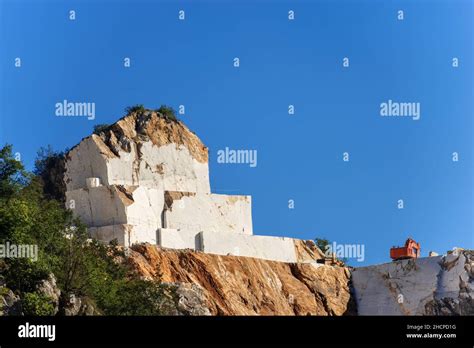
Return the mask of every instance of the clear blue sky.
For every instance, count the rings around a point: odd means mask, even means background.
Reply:
[[[472,1],[232,1],[44,1],[0,0],[0,144],[12,143],[30,170],[38,149],[48,144],[59,150],[72,146],[91,133],[94,124],[112,122],[121,117],[126,106],[140,103],[150,108],[165,104],[186,106],[186,115],[180,118],[210,147],[211,185],[216,193],[252,194],[254,233],[312,239],[319,236],[338,242],[365,245],[365,265],[388,261],[389,248],[411,236],[421,243],[423,256],[430,250],[441,252],[456,246],[474,249],[473,114],[474,109],[473,70],[474,13]],[[389,100],[421,103],[421,119],[417,122],[407,118],[384,118],[379,115],[379,104]],[[227,147],[235,149],[257,149],[258,167],[217,164],[217,150]],[[96,119],[55,117],[55,103],[64,100],[96,103]],[[288,22],[287,15],[289,9],[295,10],[296,20]],[[342,68],[342,57],[350,57],[350,68]],[[179,9],[186,10],[186,21],[178,21]],[[288,116],[288,104],[295,104],[296,115]],[[130,57],[132,67],[123,68],[123,57]],[[233,68],[233,57],[240,57],[241,68]],[[76,10],[76,21],[68,20],[69,10]],[[398,9],[404,10],[405,20],[397,21]],[[459,57],[459,68],[452,68],[452,57]],[[404,199],[405,209],[397,209],[397,199]],[[350,154],[350,162],[341,161],[345,150]],[[459,152],[459,162],[452,162],[451,153]],[[295,210],[288,209],[288,199],[295,200]],[[16,56],[22,59],[21,69],[14,66]]]

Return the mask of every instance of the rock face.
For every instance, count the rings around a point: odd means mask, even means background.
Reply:
[[[54,274],[50,274],[47,279],[43,280],[37,287],[37,291],[41,294],[50,298],[52,304],[54,308],[54,314],[57,314],[59,310],[59,304],[61,292],[56,283],[56,279]]]
[[[83,297],[79,297],[74,294],[70,294],[65,298],[64,298],[62,302],[62,306],[60,314],[67,316],[90,316],[99,314],[94,306],[87,298]]]
[[[85,138],[66,154],[64,177],[66,206],[86,224],[92,237],[108,243],[116,238],[120,245],[128,246],[144,242],[174,249],[192,249],[212,254],[245,256],[285,262],[315,262],[325,256],[312,244],[312,253],[307,253],[301,246],[310,243],[291,238],[253,235],[251,196],[213,194],[210,190],[208,160],[208,149],[195,134],[179,121],[165,117],[159,112],[141,109],[134,111],[99,133]]]
[[[180,283],[165,283],[166,287],[174,293],[177,298],[175,303],[168,304],[167,311],[166,311],[168,315],[203,316],[210,316],[211,314],[207,302],[204,290],[198,284]]]
[[[154,111],[133,112],[120,120],[98,135],[94,134],[84,139],[67,154],[65,179],[67,191],[83,188],[87,178],[97,177],[103,185],[124,185],[133,186],[138,185],[165,190],[191,192],[210,192],[208,168],[208,150],[198,137],[180,122],[167,120]]]
[[[244,257],[215,255],[187,250],[170,250],[147,244],[134,245],[130,253],[129,261],[137,272],[143,277],[149,279],[159,279],[176,284],[185,284],[184,289],[191,289],[191,300],[183,300],[183,306],[189,308],[188,313],[202,315],[208,312],[213,315],[348,315],[356,314],[350,291],[350,273],[347,268],[305,263],[287,263]],[[196,308],[197,313],[192,312],[190,308]],[[196,307],[193,303],[199,303]]]
[[[106,242],[116,238],[120,244],[129,245],[139,242],[157,243],[157,233],[159,228],[180,228],[184,225],[199,232],[199,221],[195,222],[192,217],[197,215],[192,206],[185,209],[176,204],[174,208],[165,206],[165,195],[170,191],[182,192],[194,197],[198,194],[201,201],[208,203],[217,195],[211,195],[210,190],[208,167],[208,151],[196,135],[180,122],[173,121],[163,118],[155,111],[143,111],[131,113],[100,133],[85,138],[66,154],[64,181],[66,186],[66,205],[89,227],[92,236]],[[242,229],[233,216],[228,218],[224,217],[219,222],[225,232],[231,225],[235,229]],[[178,214],[181,209],[185,214]]]
[[[466,250],[460,253],[449,254],[442,259],[441,266],[442,271],[438,276],[438,283],[436,291],[432,299],[425,304],[425,313],[428,315],[474,315],[474,250]]]
[[[0,316],[13,315],[13,316],[22,314],[21,306],[21,302],[19,296],[15,295],[12,290],[2,286],[0,286]]]
[[[474,315],[474,251],[466,251],[448,254],[449,255],[399,261],[378,265],[358,268],[352,272],[352,278],[359,315]]]

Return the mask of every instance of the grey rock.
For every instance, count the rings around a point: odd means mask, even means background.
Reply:
[[[474,315],[474,278],[472,273],[474,266],[474,250],[469,250],[458,249],[443,256],[430,257],[413,260],[402,260],[378,265],[356,268],[352,273],[353,286],[359,314],[366,315]],[[387,277],[386,273],[390,273],[391,277]]]
[[[54,307],[54,314],[58,314],[57,313],[59,309],[59,302],[61,294],[61,292],[58,286],[57,287],[56,279],[54,275],[55,274],[50,274],[48,278],[48,279],[43,280],[37,287],[37,292],[41,294],[50,298],[52,303]]]
[[[75,294],[71,293],[67,298],[64,304],[63,302],[62,310],[61,314],[67,316],[90,316],[99,314],[93,303],[85,297],[80,297]]]
[[[196,284],[180,283],[176,290],[178,297],[178,307],[179,311],[185,315],[202,316],[207,316],[211,315],[209,309],[206,305],[205,297],[203,289],[198,285]]]
[[[207,300],[203,290],[199,285],[190,283],[165,283],[163,284],[168,290],[168,295],[173,294],[169,299],[162,302],[161,307],[162,311],[167,315],[190,316],[210,316],[211,314],[207,304]]]
[[[79,315],[82,307],[82,301],[80,297],[76,297],[76,295],[74,294],[70,294],[67,302],[63,309],[64,311],[64,315],[69,316],[74,316]]]
[[[5,287],[0,287],[0,316],[22,315],[21,304],[20,297],[14,294],[13,291]]]

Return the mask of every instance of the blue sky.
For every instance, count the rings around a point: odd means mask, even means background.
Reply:
[[[51,144],[57,151],[72,146],[91,133],[94,124],[112,122],[123,116],[125,107],[138,103],[153,108],[165,103],[174,107],[185,104],[186,114],[180,117],[210,148],[211,185],[216,193],[252,194],[254,233],[310,239],[324,237],[342,244],[364,244],[366,265],[389,261],[389,248],[411,236],[421,243],[423,256],[430,250],[443,252],[455,246],[474,249],[473,114],[474,109],[473,68],[474,5],[472,1],[222,1],[46,1],[0,0],[0,144],[12,143],[30,170],[38,148]],[[55,104],[64,100],[96,103],[96,119],[55,117]],[[421,119],[380,117],[379,106],[390,99],[401,102],[420,102]],[[258,166],[217,164],[217,150],[225,148],[258,150]],[[180,8],[186,11],[186,21],[177,20]],[[131,68],[123,68],[124,57],[131,57]],[[343,57],[351,59],[349,69],[342,66]],[[69,10],[76,10],[76,21],[69,20]],[[295,10],[295,20],[288,21],[288,10]],[[397,20],[397,10],[404,10],[404,21]],[[295,105],[295,115],[288,115],[288,104]],[[240,68],[233,68],[234,57],[240,57]],[[459,58],[459,67],[452,68],[452,57]],[[459,162],[452,162],[452,152],[459,152]],[[405,209],[397,209],[398,199],[404,199]],[[21,69],[14,66],[16,56],[21,58]],[[349,163],[342,160],[343,152],[349,152]],[[288,209],[289,199],[294,199],[295,209]]]

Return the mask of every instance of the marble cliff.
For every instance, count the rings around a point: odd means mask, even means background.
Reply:
[[[168,118],[158,112],[149,110],[138,110],[129,114],[104,130],[85,138],[67,153],[65,164],[66,204],[87,226],[91,236],[105,242],[117,240],[119,244],[129,247],[137,243],[148,243],[171,249],[188,249],[221,255],[246,256],[285,262],[314,262],[324,256],[314,243],[290,238],[254,235],[252,223],[251,196],[241,195],[226,195],[212,193],[209,180],[208,149],[195,134],[188,129],[182,122]]]

